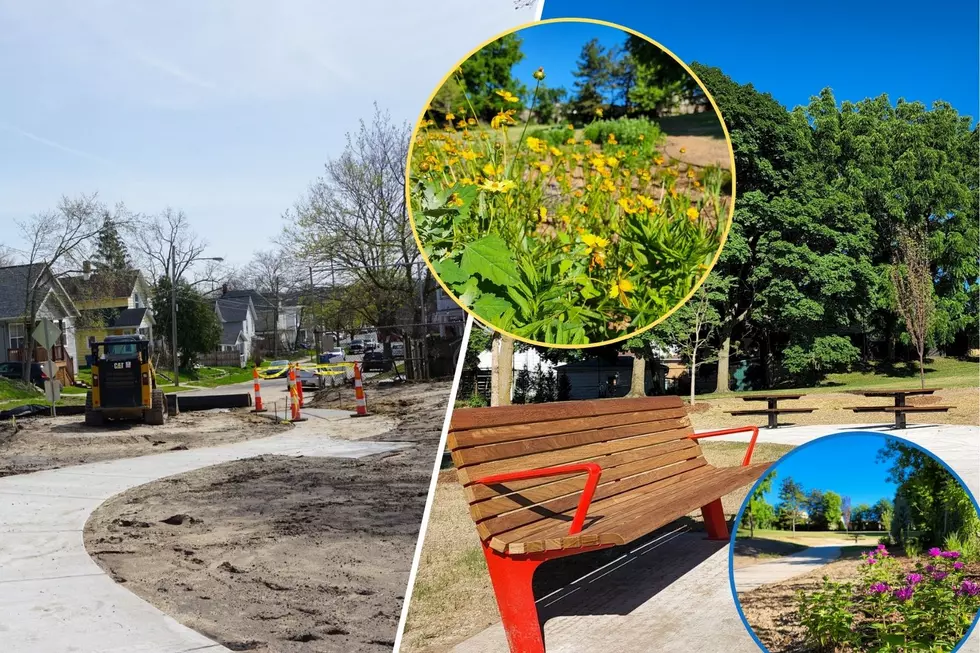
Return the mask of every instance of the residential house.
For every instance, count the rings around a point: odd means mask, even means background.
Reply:
[[[57,367],[57,378],[65,384],[73,384],[78,368],[74,323],[80,311],[48,265],[43,263],[0,267],[0,358],[0,362],[26,360],[26,347],[33,347],[31,359],[35,361],[53,360]],[[62,334],[58,342],[49,352],[33,343],[31,334],[35,325],[25,324],[30,312],[28,305],[32,297],[37,319],[50,319],[58,326]]]
[[[223,300],[229,299],[241,301],[250,300],[255,310],[255,335],[253,346],[267,352],[292,350],[296,345],[302,314],[302,306],[284,306],[281,301],[278,306],[274,300],[267,297],[255,289],[232,290],[225,284],[218,299]]]
[[[215,311],[222,325],[222,335],[218,350],[222,352],[238,352],[242,366],[252,358],[253,348],[253,342],[256,337],[256,312],[251,297],[232,299],[219,299],[215,301]]]
[[[75,334],[76,348],[86,367],[92,364],[90,351],[93,343],[98,342],[111,335],[141,335],[153,343],[154,315],[151,306],[149,285],[139,270],[107,271],[91,271],[87,264],[82,275],[64,279],[62,283],[80,311]]]
[[[435,293],[435,311],[430,321],[438,327],[440,337],[444,339],[454,339],[462,336],[465,324],[466,315],[462,308],[439,286]]]

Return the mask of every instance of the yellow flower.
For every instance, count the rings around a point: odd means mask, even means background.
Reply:
[[[603,117],[603,110],[601,107],[597,107],[595,110],[595,112],[596,116],[601,117]]]
[[[487,177],[491,177],[503,173],[503,165],[499,165],[495,168],[492,163],[488,163],[483,166],[482,171]]]
[[[576,208],[576,209],[579,213],[583,215],[587,213],[587,207],[584,205],[579,204]]]
[[[547,173],[552,169],[551,165],[541,162],[537,162],[532,163],[532,166],[538,169],[543,173]]]
[[[502,89],[500,89],[494,92],[505,100],[504,101],[512,103],[517,102],[519,98],[511,93],[512,92]]]
[[[679,151],[682,154],[686,153],[686,149],[685,147],[681,147]]]
[[[607,140],[608,144],[614,144],[612,145],[618,144],[614,133],[610,133]]]
[[[698,209],[692,206],[687,209],[686,214],[691,221],[696,221],[699,217],[699,213]]]
[[[584,159],[584,155],[580,153],[577,152],[572,155],[576,162],[577,162],[581,163]]]
[[[539,221],[546,221],[548,213],[547,208],[542,206],[538,210],[538,217]]]
[[[599,189],[601,191],[610,192],[614,192],[616,188],[614,183],[609,179],[604,179],[602,183],[600,184]]]
[[[527,138],[527,142],[529,149],[537,153],[543,152],[546,146],[544,142],[540,139],[530,136]]]
[[[611,167],[615,167],[619,164],[619,160],[615,157],[607,157],[605,161],[607,165]]]
[[[556,157],[559,157],[563,155],[563,153],[559,148],[552,146],[548,148],[550,149],[549,150],[552,155]]]
[[[589,233],[583,233],[581,238],[586,247],[586,254],[590,254],[593,250],[602,248],[609,244],[609,240]]]
[[[633,284],[627,279],[622,278],[622,270],[620,269],[617,274],[617,279],[611,285],[609,291],[609,297],[614,299],[618,297],[625,308],[629,308],[630,304],[629,300],[625,294],[634,290]]]
[[[640,141],[644,141],[645,140],[645,136],[644,134],[640,134],[638,138],[639,138]]]
[[[686,175],[689,179],[693,179],[695,178],[695,174],[694,170],[689,168]]]
[[[567,129],[574,131],[574,125],[572,124],[567,124]]]
[[[466,127],[467,123],[464,119],[461,119],[457,122],[456,127],[461,129]]]
[[[496,193],[505,193],[514,188],[517,185],[512,180],[507,179],[499,181],[488,180],[479,185],[480,188],[489,192]]]
[[[491,121],[491,127],[494,129],[498,129],[507,124],[517,124],[513,117],[515,111],[511,109],[512,110],[503,111],[499,112]]]
[[[579,198],[583,197],[584,193],[581,189],[577,189],[579,190],[574,191],[573,195],[577,198]]]
[[[626,214],[631,215],[637,212],[638,210],[631,199],[626,197],[618,199],[617,203],[623,210]]]
[[[663,164],[664,163],[664,159],[662,156],[658,156],[654,158],[654,163],[659,166]]]
[[[464,202],[456,193],[453,193],[448,200],[447,203],[449,206],[454,206],[459,207],[463,206]]]
[[[461,179],[460,180],[459,184],[466,185],[475,185],[476,181],[473,179],[469,177],[465,177]]]
[[[445,120],[447,121],[451,121],[455,119],[455,115],[452,112],[445,114]]]
[[[467,161],[471,161],[475,160],[479,156],[476,152],[471,149],[468,149],[461,152],[462,158]]]
[[[643,207],[648,210],[652,210],[656,208],[656,204],[653,199],[644,195],[637,195],[637,199]]]
[[[605,167],[605,159],[600,155],[596,155],[591,158],[589,162],[594,168],[599,169]]]
[[[571,145],[575,144],[576,141],[575,141],[574,137],[572,137],[566,140],[566,144]]]
[[[592,145],[592,141],[588,139],[587,139],[585,140],[584,141],[584,145],[588,146]]]
[[[470,117],[468,118],[467,119],[467,124],[471,126],[473,126],[477,124],[476,118]]]

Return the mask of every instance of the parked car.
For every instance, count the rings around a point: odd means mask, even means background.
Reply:
[[[359,339],[355,339],[350,342],[349,346],[349,350],[351,354],[360,354],[364,353],[365,349],[365,342]]]
[[[342,347],[336,347],[326,353],[327,359],[331,362],[340,362],[344,361],[345,357],[345,353]]]
[[[23,379],[23,362],[12,362],[0,363],[0,377],[17,380]],[[44,383],[48,378],[44,372],[41,363],[35,362],[31,362],[31,382],[35,385],[42,388],[44,387]]]
[[[398,359],[399,358],[403,359],[405,356],[405,343],[401,341],[390,342],[392,357]]]
[[[386,359],[382,352],[369,352],[364,355],[362,366],[363,371],[368,372],[385,372],[392,370],[392,363],[390,359]]]
[[[319,373],[306,369],[299,369],[297,372],[297,378],[304,390],[307,389],[318,389],[322,388],[323,382],[323,378]]]
[[[277,370],[272,375],[266,378],[281,378],[285,377],[288,371],[287,367],[288,367],[290,361],[283,359],[281,360],[276,360],[269,362],[268,369]]]

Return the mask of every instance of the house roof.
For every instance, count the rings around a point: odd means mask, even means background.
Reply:
[[[123,309],[115,318],[110,321],[109,326],[113,328],[138,328],[142,322],[147,311],[145,307],[141,308]]]
[[[238,340],[242,332],[241,323],[227,322],[223,324],[222,335],[220,343],[222,345],[234,345],[238,343]]]
[[[260,308],[272,308],[272,302],[267,299],[260,293],[252,288],[248,290],[230,290],[222,293],[219,300],[232,299],[236,299],[240,301],[251,299],[253,304],[257,310]]]
[[[47,270],[46,280],[39,285],[43,290],[37,296],[41,305],[53,293],[68,315],[77,315],[77,310],[61,284],[50,272],[46,263],[29,264],[0,267],[0,319],[7,319],[21,317],[27,313],[26,300],[28,284],[44,276]]]
[[[80,301],[87,301],[114,298],[128,298],[132,293],[139,277],[139,270],[124,270],[120,271],[110,271],[94,272],[86,278],[82,276],[71,277],[64,279],[62,283],[69,295]]]
[[[220,299],[216,300],[216,305],[220,318],[224,322],[242,322],[246,320],[248,315],[249,305],[248,298],[244,299]]]

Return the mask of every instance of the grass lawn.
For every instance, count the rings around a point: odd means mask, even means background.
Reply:
[[[253,377],[251,368],[225,367],[203,367],[195,369],[192,373],[186,370],[180,370],[179,383],[197,387],[213,387],[250,381]],[[172,370],[157,369],[157,376],[161,382],[160,387],[165,388],[173,388],[172,380]]]
[[[0,402],[5,402],[13,400],[23,400],[37,399],[40,395],[34,387],[23,382],[4,378],[0,378]]]
[[[831,541],[853,541],[853,536],[858,535],[857,544],[849,545],[864,549],[870,546],[877,546],[880,539],[889,534],[884,531],[857,531],[853,532],[837,531],[793,531],[770,529],[755,529],[753,537],[757,540],[772,540],[810,546],[820,546],[822,542]],[[748,539],[750,534],[749,529],[740,528],[735,537]]]

